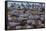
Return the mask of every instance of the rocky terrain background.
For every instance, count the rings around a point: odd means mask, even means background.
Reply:
[[[8,14],[7,12],[8,18],[7,29],[10,30],[23,29],[33,29],[40,28],[44,28],[45,26],[45,4],[43,3],[37,3],[25,2],[8,2],[7,5]]]

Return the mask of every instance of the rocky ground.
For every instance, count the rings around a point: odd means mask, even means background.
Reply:
[[[18,8],[14,10],[8,9],[8,20],[7,29],[10,30],[23,29],[31,29],[40,28],[44,28],[45,26],[45,9],[44,8],[38,9],[34,8],[30,9],[18,9]]]

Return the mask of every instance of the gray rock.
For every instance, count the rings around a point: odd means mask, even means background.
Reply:
[[[35,19],[39,19],[41,17],[39,15],[35,15],[34,18]]]
[[[9,23],[10,26],[15,26],[20,24],[21,23],[10,22]]]
[[[23,27],[21,26],[16,26],[16,29],[21,29]]]
[[[31,15],[30,14],[29,19],[34,19],[34,17],[35,16]]]

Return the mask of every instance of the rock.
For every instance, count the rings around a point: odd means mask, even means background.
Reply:
[[[21,29],[23,27],[21,26],[16,26],[16,29]]]
[[[27,25],[26,28],[28,29],[29,28],[33,28],[33,26],[29,25]]]
[[[27,20],[27,24],[35,24],[35,20]]]
[[[36,18],[36,20],[40,18],[40,16],[39,15],[35,15],[34,18],[35,20]]]
[[[8,20],[11,21],[12,19],[9,14],[8,16]]]
[[[34,17],[35,16],[31,15],[30,14],[29,19],[34,19]]]
[[[15,26],[20,24],[21,23],[10,22],[9,23],[10,26]]]

